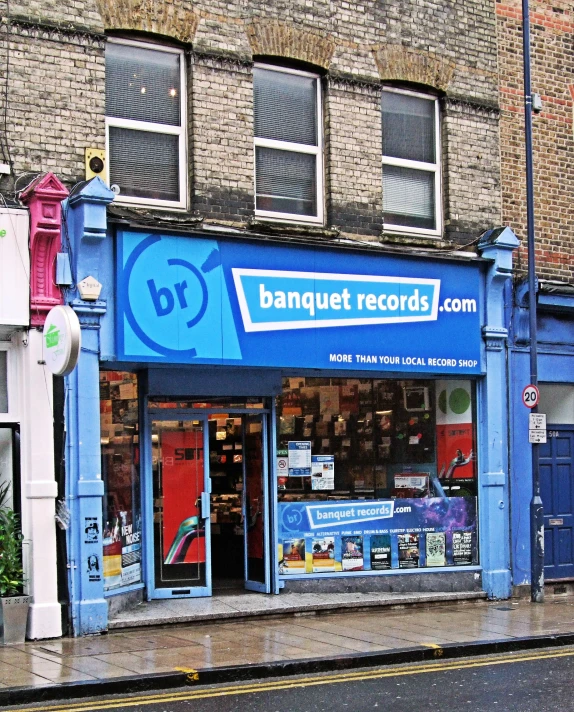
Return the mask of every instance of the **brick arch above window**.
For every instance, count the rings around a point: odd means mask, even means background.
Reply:
[[[189,8],[184,0],[175,0],[171,3],[161,3],[156,0],[96,0],[97,6],[103,21],[106,30],[126,30],[151,33],[173,38],[183,42],[193,42],[199,21],[199,17]]]
[[[447,59],[425,51],[408,49],[401,46],[389,46],[378,48],[373,50],[381,81],[400,81],[425,85],[446,92],[454,74],[455,63]]]
[[[247,26],[246,30],[253,55],[276,57],[301,61],[325,69],[329,68],[335,47],[335,43],[331,37],[316,30],[308,30],[299,28],[290,23],[275,21],[257,20]]]

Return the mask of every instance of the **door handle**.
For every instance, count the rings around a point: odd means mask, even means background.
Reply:
[[[209,492],[201,492],[201,518],[206,519],[210,517],[210,496]]]

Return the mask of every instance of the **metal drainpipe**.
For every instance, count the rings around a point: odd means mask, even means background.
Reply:
[[[529,299],[530,355],[530,383],[536,386],[538,381],[537,350],[536,287],[534,228],[533,165],[532,144],[532,106],[530,64],[530,25],[528,0],[522,0],[524,91],[525,119],[525,145],[526,167],[528,271]],[[544,602],[544,531],[543,506],[540,494],[540,486],[538,444],[532,444],[532,497],[530,505],[531,549],[531,601],[539,603]],[[537,412],[539,407],[535,406],[531,412]]]

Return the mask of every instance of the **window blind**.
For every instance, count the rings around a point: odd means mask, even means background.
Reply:
[[[254,68],[254,121],[256,137],[309,145],[318,145],[316,79],[277,71]]]
[[[435,207],[434,202],[434,174],[426,171],[383,165],[383,210],[385,214],[385,221],[393,224],[392,214],[407,216],[420,219],[428,224],[429,229],[434,228]],[[412,225],[414,226],[427,227],[427,225]],[[395,224],[403,224],[402,221]]]
[[[117,184],[120,188],[120,195],[141,197],[153,199],[175,201],[179,201],[179,136],[114,127],[109,128],[109,164],[110,184]]]
[[[181,120],[180,103],[181,99],[180,54],[158,51],[135,46],[118,44],[109,42],[106,47],[106,116],[169,125],[179,126]]]
[[[434,101],[392,92],[383,92],[382,105],[383,145],[383,155],[403,159],[431,163],[436,162],[435,107]]]
[[[316,156],[312,155],[266,148],[256,147],[256,179],[257,209],[305,215],[316,215]]]

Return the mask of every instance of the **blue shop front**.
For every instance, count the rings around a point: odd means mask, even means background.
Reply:
[[[68,202],[74,274],[78,280],[90,276],[103,285],[98,301],[85,301],[71,290],[70,301],[82,324],[82,354],[77,368],[68,378],[68,489],[74,524],[69,531],[70,581],[73,632],[78,635],[107,629],[109,611],[144,600],[209,596],[224,589],[276,594],[283,590],[328,592],[340,590],[485,590],[493,599],[510,596],[504,298],[516,239],[508,228],[483,234],[478,254],[456,253],[439,258],[335,246],[307,246],[197,231],[186,234],[106,224],[107,188],[93,181]]]

